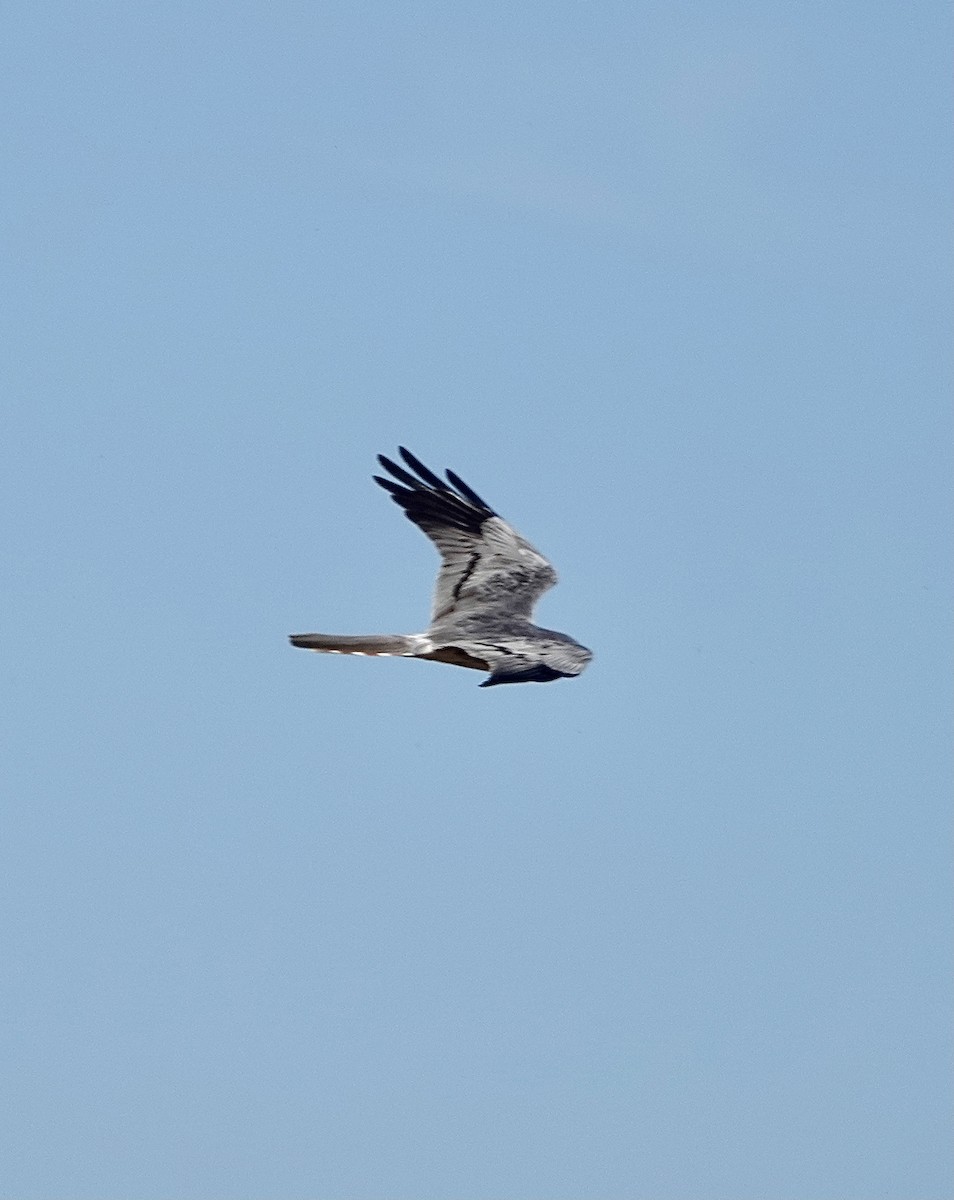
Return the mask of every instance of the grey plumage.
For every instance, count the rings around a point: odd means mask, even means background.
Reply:
[[[378,461],[393,479],[375,475],[374,479],[435,544],[443,560],[438,575],[429,627],[424,634],[350,636],[323,634],[291,635],[292,645],[319,652],[372,655],[396,655],[427,659],[490,672],[482,687],[521,682],[544,682],[580,674],[592,658],[590,651],[565,634],[541,628],[531,622],[533,608],[541,595],[558,581],[552,565],[508,524],[453,471],[446,471],[446,483],[404,448],[399,448],[404,467],[379,454]]]

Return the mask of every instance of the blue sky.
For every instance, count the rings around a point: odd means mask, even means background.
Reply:
[[[939,4],[212,4],[13,4],[0,51],[5,190],[2,518],[9,562],[3,589],[2,901],[4,994],[0,1195],[21,1200],[344,1200],[942,1200],[951,1195],[949,685],[949,11]],[[289,631],[408,632],[424,626],[437,556],[368,477],[400,442],[437,468],[451,466],[554,560],[563,577],[539,617],[596,650],[579,681],[481,691],[477,674],[413,661],[322,658],[290,649]]]

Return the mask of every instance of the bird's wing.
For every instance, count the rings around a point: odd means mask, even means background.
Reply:
[[[549,562],[452,471],[446,471],[447,483],[428,469],[402,446],[399,453],[410,471],[379,454],[379,463],[394,479],[375,476],[376,481],[437,546],[442,558],[432,610],[432,624],[450,616],[481,615],[529,620],[537,599],[557,582],[557,574]]]

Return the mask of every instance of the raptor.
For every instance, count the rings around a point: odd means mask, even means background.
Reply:
[[[423,633],[352,636],[316,633],[290,635],[292,645],[321,653],[412,657],[490,672],[482,687],[525,682],[546,682],[580,675],[592,658],[592,652],[566,634],[539,627],[532,622],[533,609],[540,596],[557,582],[557,575],[549,561],[506,522],[454,472],[446,470],[446,481],[427,468],[404,447],[398,448],[404,467],[380,454],[377,461],[391,478],[374,475],[375,480],[437,547],[441,557],[429,628]]]

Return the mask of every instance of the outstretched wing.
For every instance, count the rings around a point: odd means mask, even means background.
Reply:
[[[446,471],[447,483],[432,472],[402,446],[399,453],[410,471],[379,454],[378,461],[395,480],[374,476],[375,480],[436,545],[442,557],[432,611],[432,624],[452,615],[481,615],[529,620],[537,599],[557,582],[557,574],[549,562],[452,471]]]

